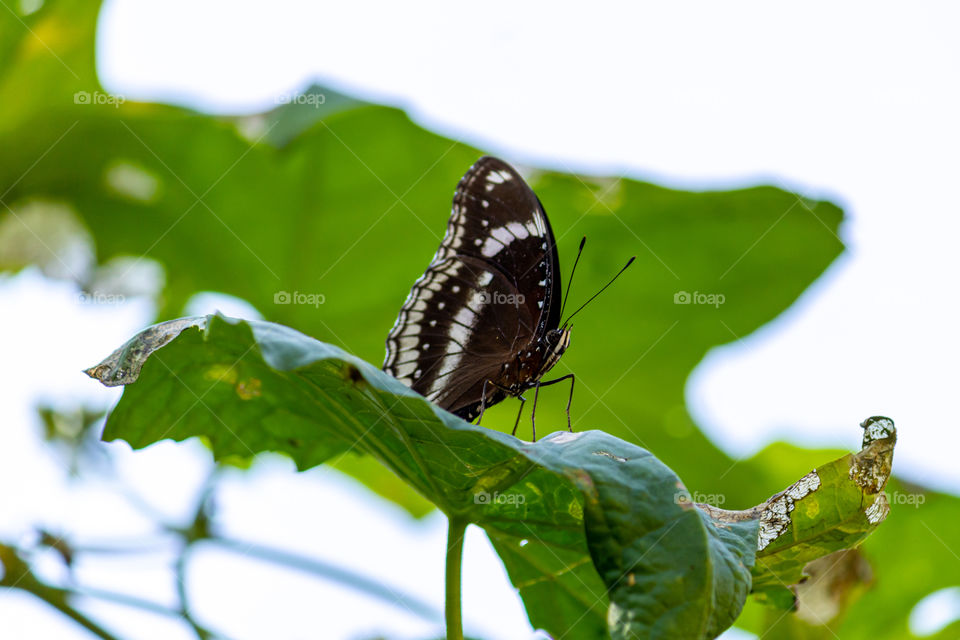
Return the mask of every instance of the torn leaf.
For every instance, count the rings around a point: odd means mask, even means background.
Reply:
[[[167,344],[187,328],[196,327],[201,330],[206,329],[207,317],[186,317],[157,324],[145,329],[129,340],[100,363],[83,371],[90,377],[98,380],[106,386],[119,386],[133,383],[138,379],[143,364],[150,355]]]
[[[759,524],[756,563],[752,571],[754,593],[765,593],[764,598],[767,602],[784,602],[783,598],[772,592],[800,583],[804,576],[804,569],[810,562],[839,550],[855,547],[888,516],[890,507],[883,489],[890,475],[896,432],[893,421],[888,418],[877,416],[863,421],[864,437],[861,451],[841,458],[812,471],[788,488],[753,508],[740,511],[728,511],[702,504],[695,505],[716,520],[730,522],[757,520]]]
[[[804,578],[807,564],[829,553],[855,547],[875,529],[888,515],[890,508],[883,490],[890,475],[896,432],[893,421],[888,418],[877,416],[863,421],[864,435],[861,451],[841,458],[819,468],[782,493],[755,508],[761,510],[757,560],[753,573],[753,591],[795,585]]]

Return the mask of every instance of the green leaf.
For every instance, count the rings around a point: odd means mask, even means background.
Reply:
[[[533,624],[572,638],[596,638],[606,626],[608,597],[611,604],[610,627],[614,639],[657,633],[660,637],[713,638],[733,622],[746,596],[757,533],[756,521],[722,527],[693,506],[677,476],[647,451],[602,432],[556,433],[532,444],[464,421],[436,407],[380,370],[338,349],[277,325],[212,317],[179,320],[148,329],[88,373],[109,385],[130,384],[107,423],[104,439],[123,438],[138,448],[165,438],[205,437],[217,458],[246,456],[262,451],[284,451],[303,469],[355,449],[374,456],[451,516],[465,517],[488,530],[528,608]]]
[[[798,584],[803,579],[803,570],[807,563],[836,551],[856,546],[887,517],[890,507],[883,490],[889,477],[896,434],[893,422],[887,418],[873,417],[863,423],[865,431],[862,451],[848,455],[812,471],[788,489],[767,501],[764,509],[770,516],[761,519],[761,544],[754,573],[754,591]]]
[[[462,518],[486,528],[526,604],[533,625],[570,638],[597,638],[607,625],[613,637],[714,638],[734,622],[749,591],[758,537],[774,558],[810,529],[835,529],[828,507],[845,523],[864,506],[845,499],[848,488],[836,473],[800,496],[794,487],[746,513],[695,506],[679,478],[649,452],[601,431],[554,433],[533,444],[465,421],[433,405],[395,379],[357,357],[279,325],[211,316],[170,321],[147,329],[87,373],[107,385],[129,385],[108,420],[103,438],[121,438],[138,448],[166,438],[205,437],[217,459],[282,450],[303,469],[355,450],[373,456],[452,517]],[[854,482],[880,482],[890,470],[875,448],[860,457]],[[826,516],[818,521],[807,509],[814,494]],[[781,509],[783,495],[795,496],[792,510]],[[821,548],[804,539],[812,557]],[[787,515],[771,522],[770,513]]]
[[[0,222],[22,227],[23,209],[37,198],[70,209],[89,227],[100,263],[130,255],[154,259],[167,270],[161,318],[176,317],[196,291],[220,291],[248,300],[269,320],[286,324],[373,362],[382,361],[385,337],[408,291],[435,251],[448,220],[452,187],[481,151],[420,129],[401,111],[377,106],[356,106],[330,113],[276,150],[267,129],[247,139],[233,123],[170,107],[127,102],[116,108],[71,106],[1,137],[0,183],[14,185],[5,199],[16,214],[0,210]],[[751,505],[766,496],[751,493],[764,484],[749,463],[736,465],[701,434],[685,409],[684,388],[688,375],[711,347],[736,340],[779,315],[843,249],[835,234],[842,215],[832,203],[800,201],[795,195],[771,187],[700,193],[669,190],[634,180],[593,178],[550,172],[528,174],[557,231],[560,255],[571,260],[581,235],[589,238],[570,303],[582,301],[634,254],[638,260],[610,292],[578,317],[571,347],[557,367],[560,373],[576,371],[578,381],[573,418],[578,429],[601,425],[610,433],[653,450],[695,489],[723,493]],[[722,293],[727,301],[720,306],[674,304],[678,291]],[[322,293],[323,305],[274,304],[277,292]],[[546,420],[561,420],[564,406],[548,392],[539,410]],[[507,402],[490,410],[502,425],[515,406]],[[605,335],[625,335],[626,343],[604,340]],[[731,469],[718,486],[716,469]],[[34,239],[24,229],[12,237]],[[382,494],[393,491],[372,483]]]
[[[857,546],[880,526],[890,512],[890,502],[884,490],[890,475],[896,432],[891,419],[873,416],[864,422],[863,446],[860,452],[842,457],[811,472],[787,489],[750,511],[761,511],[760,548],[753,571],[753,587],[756,601],[775,608],[762,614],[746,609],[745,621],[737,622],[758,633],[801,639],[831,638],[843,633],[837,626],[850,624],[848,610],[868,586],[873,586],[873,569]],[[906,637],[905,620],[904,628],[890,637]],[[784,616],[782,610],[797,611],[797,616]],[[739,517],[748,516],[749,512],[736,512]],[[861,602],[869,603],[874,594]]]
[[[5,3],[0,14],[0,138],[13,134],[27,140],[45,139],[51,132],[56,140],[71,124],[65,120],[63,129],[56,128],[63,113],[72,112],[77,116],[112,106],[97,105],[93,92],[103,92],[96,79],[94,37],[99,11],[98,3],[85,0],[48,0],[35,12],[25,15],[18,12],[18,3]],[[54,130],[39,131],[26,128],[30,122],[39,120],[54,124]],[[85,90],[86,97],[76,95]],[[13,182],[1,182],[8,187]]]
[[[0,264],[0,268],[17,268],[42,256],[59,265],[48,249],[64,253],[24,211],[39,199],[49,209],[72,211],[89,230],[99,263],[143,255],[166,270],[160,318],[181,316],[184,305],[197,291],[218,291],[246,299],[266,317],[343,348],[370,362],[382,361],[385,337],[410,287],[434,253],[449,217],[453,186],[482,151],[423,129],[400,110],[364,103],[323,87],[310,87],[303,95],[325,100],[294,100],[262,115],[231,119],[158,104],[74,104],[73,91],[102,92],[93,72],[96,2],[50,0],[26,22],[34,29],[71,25],[70,48],[53,48],[82,77],[80,83],[10,15],[8,29],[31,55],[12,55],[0,60],[0,80],[7,89],[0,109],[16,109],[0,121],[0,179],[10,211],[0,207],[0,256],[28,258]],[[730,500],[752,505],[765,497],[766,473],[748,463],[736,464],[702,435],[685,409],[684,387],[690,373],[711,347],[735,341],[775,318],[840,254],[840,209],[831,203],[810,201],[771,186],[723,192],[684,192],[633,180],[530,170],[525,173],[549,213],[564,264],[569,266],[581,235],[589,238],[570,304],[584,300],[634,254],[638,260],[613,289],[578,317],[572,346],[557,367],[578,374],[573,416],[577,429],[597,427],[655,452],[695,490],[726,493]],[[423,507],[384,479],[350,468],[363,482],[418,513]],[[726,302],[719,306],[673,304],[677,291],[723,293]],[[274,304],[279,291],[323,294],[324,305]],[[558,424],[565,406],[547,391],[539,415]],[[515,407],[507,402],[491,409],[495,424],[506,424]],[[607,335],[625,336],[625,343],[604,340]],[[730,470],[717,485],[717,469]],[[33,243],[33,250],[5,251]]]
[[[24,108],[15,125],[0,131],[0,176],[11,211],[0,209],[0,222],[20,226],[23,207],[38,199],[71,209],[90,230],[99,263],[130,255],[155,260],[167,270],[160,318],[181,316],[184,304],[198,291],[219,291],[248,300],[266,317],[342,347],[370,362],[382,361],[385,337],[408,291],[435,251],[449,216],[453,186],[482,151],[423,129],[401,111],[354,100],[322,86],[306,89],[304,96],[325,96],[322,104],[294,100],[263,115],[232,120],[159,104],[75,105],[71,97],[77,80],[11,16],[9,32],[38,49],[34,58],[12,56],[0,62],[0,75],[10,87],[0,108]],[[584,300],[633,254],[638,260],[612,291],[578,317],[572,346],[558,367],[578,373],[574,418],[579,429],[602,424],[606,431],[655,451],[694,488],[710,488],[754,503],[766,496],[746,494],[761,484],[748,463],[734,467],[716,487],[716,468],[730,469],[733,461],[701,435],[685,409],[684,386],[690,372],[710,348],[743,337],[784,311],[843,249],[836,234],[843,214],[834,204],[810,201],[773,187],[697,193],[662,188],[642,181],[530,170],[526,172],[550,216],[564,264],[569,266],[581,235],[589,238],[570,303]],[[68,53],[91,62],[80,73],[83,91],[102,91],[93,75],[96,2],[48,0],[31,20],[73,25],[78,35]],[[677,291],[720,293],[727,299],[721,307],[673,304]],[[324,294],[323,306],[274,304],[279,291]],[[41,90],[27,84],[41,62],[52,85]],[[564,407],[548,400],[539,409],[544,417],[561,419]],[[628,344],[612,344],[604,335],[630,336]],[[515,408],[502,405],[491,410],[505,415]],[[50,100],[53,91],[64,91],[64,100]],[[23,228],[15,237],[36,240]]]

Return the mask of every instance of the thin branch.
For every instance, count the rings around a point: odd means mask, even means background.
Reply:
[[[442,617],[440,612],[430,604],[414,596],[402,592],[348,569],[309,557],[253,543],[249,543],[213,534],[207,541],[237,553],[274,564],[319,576],[344,585],[362,593],[384,601],[393,605],[399,605],[409,612],[431,621],[437,621]]]

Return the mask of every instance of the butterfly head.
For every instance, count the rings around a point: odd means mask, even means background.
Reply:
[[[545,349],[545,357],[540,371],[541,375],[546,372],[554,366],[569,346],[570,342],[571,326],[565,326],[560,328],[551,330],[546,333],[544,337]]]

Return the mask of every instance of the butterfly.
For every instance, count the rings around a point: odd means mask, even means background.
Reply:
[[[575,375],[571,373],[545,382],[542,377],[558,362],[570,344],[571,325],[561,322],[563,311],[558,253],[554,235],[541,202],[516,170],[504,161],[489,156],[480,158],[461,179],[455,191],[452,211],[444,238],[424,274],[415,282],[386,341],[387,353],[382,369],[436,404],[471,422],[480,419],[485,409],[511,396],[522,401],[513,431],[515,435],[526,399],[522,394],[533,387],[534,401],[531,419],[534,440],[536,400],[540,387],[570,380],[570,393],[567,405],[568,430]]]

